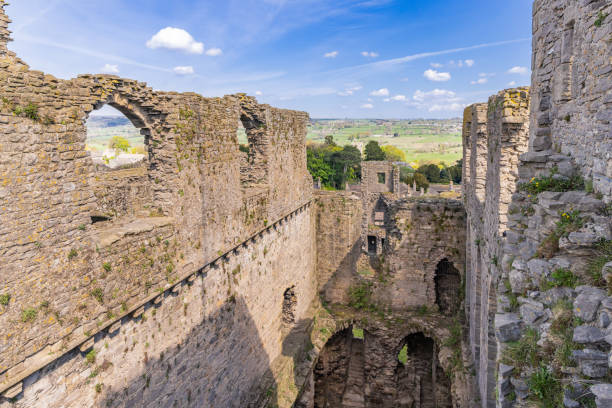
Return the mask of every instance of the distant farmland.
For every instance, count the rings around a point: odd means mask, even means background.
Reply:
[[[87,147],[93,151],[103,151],[108,147],[108,143],[110,139],[115,136],[120,136],[126,138],[129,142],[131,148],[140,147],[144,147],[144,138],[140,133],[139,129],[135,128],[127,118],[123,117],[101,116],[91,116],[87,122]]]
[[[309,129],[307,139],[323,143],[327,135],[332,135],[338,145],[352,144],[358,147],[364,146],[373,139],[382,145],[389,144],[403,150],[409,163],[423,163],[430,162],[452,164],[462,157],[462,142],[461,131],[462,123],[460,119],[452,119],[448,120],[312,120]]]

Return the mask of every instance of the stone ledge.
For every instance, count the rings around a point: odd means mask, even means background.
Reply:
[[[101,249],[109,246],[129,235],[138,235],[145,232],[149,232],[157,228],[174,224],[174,218],[170,217],[149,217],[147,218],[138,218],[124,225],[115,225],[96,231],[93,240],[97,247]]]

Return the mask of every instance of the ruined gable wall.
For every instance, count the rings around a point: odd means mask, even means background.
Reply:
[[[533,7],[533,41],[532,82],[533,108],[531,114],[530,152],[544,152],[551,149],[572,157],[584,177],[593,180],[595,189],[605,195],[608,202],[612,197],[612,162],[608,154],[612,148],[611,140],[612,84],[610,77],[612,73],[612,26],[611,22],[612,6],[609,1],[535,0]],[[598,22],[600,14],[609,16]]]
[[[306,114],[258,106],[255,100],[241,95],[207,99],[198,95],[154,91],[142,83],[106,75],[83,75],[71,80],[60,80],[30,69],[2,44],[0,60],[0,197],[0,292],[11,297],[7,304],[0,305],[0,385],[2,392],[74,348],[88,345],[96,334],[146,305],[221,256],[238,253],[235,248],[265,230],[278,228],[277,220],[309,203],[312,188],[304,182],[305,160],[294,159],[305,139]],[[122,111],[135,125],[145,130],[149,157],[145,175],[114,173],[109,179],[97,177],[89,153],[85,151],[85,120],[90,112],[106,102]],[[284,179],[275,178],[254,193],[240,184],[240,163],[236,133],[237,121],[247,106],[256,106],[270,119],[274,137],[294,146],[285,152],[283,143],[274,152],[277,160],[287,163]],[[314,294],[314,251],[312,231],[309,225],[286,232],[301,249],[298,265],[279,258],[270,264],[270,274],[282,271],[305,287],[297,290],[303,295],[297,314],[299,319]],[[278,353],[278,327],[262,333],[262,343],[272,361]],[[110,221],[93,224],[91,218],[102,208],[109,208],[114,215]],[[135,177],[145,194],[133,202],[134,190],[121,188]],[[3,38],[8,39],[6,15],[0,13]],[[274,307],[261,297],[257,313]],[[233,296],[225,287],[209,295]],[[106,185],[114,187],[111,195],[100,194]],[[255,307],[247,297],[246,308]],[[114,176],[119,186],[112,186]]]
[[[383,253],[384,265],[378,276],[380,289],[375,296],[386,305],[402,310],[425,305],[430,310],[435,310],[436,294],[435,276],[438,263],[445,258],[453,264],[463,279],[465,259],[465,213],[462,205],[459,201],[440,199],[403,199],[395,202],[390,206],[386,228],[387,232],[387,241]],[[458,288],[456,295],[461,296],[461,289]]]

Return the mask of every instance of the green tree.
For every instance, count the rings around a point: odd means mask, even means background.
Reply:
[[[405,154],[403,151],[396,147],[392,145],[385,145],[380,149],[382,149],[385,155],[386,160],[396,162],[396,161],[400,161],[405,162],[406,160]]]
[[[340,189],[344,189],[347,181],[356,181],[360,176],[361,153],[356,147],[348,145],[341,150],[335,152],[330,156],[331,165],[334,170],[334,183],[336,188]]]
[[[410,167],[406,166],[402,166],[401,168],[400,166],[400,181],[408,185],[412,186],[414,182],[414,170]]]
[[[385,161],[385,154],[376,141],[369,141],[365,147],[365,161]]]
[[[463,160],[461,159],[456,162],[456,164],[447,168],[450,178],[454,183],[459,184],[461,183],[462,179],[462,168]]]
[[[417,169],[417,173],[419,173],[425,176],[429,182],[434,183],[439,183],[442,181],[440,175],[441,171],[439,167],[435,164],[427,164],[421,166]]]
[[[418,173],[414,173],[414,181],[416,184],[417,189],[427,192],[429,187],[429,182],[427,178],[421,173],[416,172]]]
[[[115,136],[111,138],[108,144],[109,148],[115,150],[116,152],[121,151],[126,152],[130,149],[130,144],[128,140],[120,136]]]

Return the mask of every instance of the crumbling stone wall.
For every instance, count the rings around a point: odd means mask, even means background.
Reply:
[[[332,309],[337,328],[327,334],[327,340],[321,345],[312,380],[296,403],[296,408],[310,408],[330,406],[347,407],[456,407],[471,407],[466,374],[463,370],[457,370],[451,357],[461,353],[461,342],[449,347],[448,339],[453,336],[449,330],[449,320],[442,324],[434,317],[420,317],[410,314],[400,313],[387,320],[377,318],[370,314],[352,312],[345,309]],[[398,356],[404,346],[408,346],[406,365],[399,361]],[[353,327],[363,331],[363,338],[354,338]]]
[[[471,348],[477,370],[480,395],[483,406],[490,406],[495,403],[495,377],[491,370],[495,365],[497,354],[493,324],[497,306],[495,289],[503,250],[501,239],[505,230],[508,206],[515,188],[518,175],[518,155],[526,151],[528,138],[529,92],[527,88],[504,90],[491,97],[487,105],[481,104],[474,105],[465,111],[464,123],[478,123],[479,132],[464,128],[464,155],[471,158],[471,163],[478,168],[484,168],[484,178],[471,168],[468,178],[464,180],[464,198],[468,215],[468,230],[469,239],[466,243],[470,261],[467,272],[469,285],[468,296],[468,310]],[[484,141],[487,150],[475,150],[474,146]],[[474,159],[473,154],[479,155],[478,159]],[[486,106],[486,117],[482,117]]]
[[[612,31],[612,5],[609,1],[535,0],[533,6],[532,101],[530,151],[537,152],[556,151],[573,158],[584,178],[593,180],[594,188],[605,196],[608,202],[612,197],[612,162],[609,156],[611,148],[610,142],[612,102],[610,95],[610,77],[612,70],[612,42],[610,38]]]
[[[498,109],[500,100],[508,101],[508,90],[489,99],[486,194],[484,217],[481,224],[470,222],[470,241],[474,230],[482,227],[483,235],[477,247],[469,249],[470,267],[468,274],[480,281],[480,304],[471,301],[468,310],[472,327],[470,339],[478,366],[482,406],[522,406],[530,399],[561,406],[609,406],[612,402],[612,386],[607,385],[609,344],[600,340],[609,334],[609,298],[605,279],[612,228],[606,201],[610,202],[609,120],[607,116],[612,77],[610,67],[610,35],[612,27],[607,20],[611,5],[601,1],[534,1],[533,73],[531,90],[510,90],[519,96],[519,103],[508,107],[519,112],[510,114],[504,109]],[[529,386],[531,377],[536,370],[544,370],[555,380],[545,386],[553,391],[544,397]],[[467,220],[477,220],[483,209],[470,200],[476,180],[465,178]],[[466,109],[464,132],[464,154],[473,164],[474,140],[467,125],[473,114]],[[516,341],[523,346],[533,343],[535,360],[525,361],[516,352]],[[480,319],[474,320],[474,306],[481,308]],[[525,116],[530,98],[529,127]],[[487,265],[485,274],[475,265]],[[493,312],[496,338],[492,337]],[[590,386],[585,386],[584,377],[588,377]],[[472,335],[480,330],[480,339]]]
[[[27,386],[46,388],[47,381],[60,373],[70,379],[65,398],[78,399],[85,380],[76,374],[84,363],[77,350],[88,352],[104,330],[131,323],[130,316],[139,316],[155,299],[164,309],[168,293],[200,273],[208,265],[222,265],[240,254],[242,270],[225,274],[224,283],[213,289],[210,285],[194,299],[201,304],[216,299],[205,316],[224,315],[224,306],[242,302],[240,322],[251,319],[267,358],[252,358],[253,373],[260,373],[266,359],[272,364],[282,351],[282,338],[289,333],[279,331],[284,288],[294,286],[297,299],[296,321],[306,320],[306,311],[316,293],[314,228],[310,211],[312,184],[307,172],[304,146],[307,114],[272,108],[242,94],[220,98],[204,98],[198,95],[155,91],[140,82],[107,75],[84,75],[64,81],[31,69],[5,46],[9,38],[7,15],[0,13],[0,209],[0,292],[7,301],[0,304],[0,390],[6,398],[28,395],[26,406],[36,399],[39,405],[54,406],[58,400],[33,393]],[[106,103],[123,112],[144,135],[149,157],[146,167],[105,174],[96,173],[89,153],[85,149],[86,133],[85,122],[90,112]],[[265,175],[254,183],[242,183],[236,128],[240,118],[249,115],[257,118],[261,159],[255,169]],[[186,337],[172,339],[143,330],[147,345],[168,358]],[[259,277],[279,275],[286,281],[278,293],[247,293]],[[126,385],[144,374],[144,366],[126,366],[108,356],[116,378],[124,376]],[[202,315],[194,314],[184,325],[185,333],[209,337]],[[255,375],[242,379],[231,396],[243,395],[261,376]],[[230,360],[208,362],[194,360],[193,364],[208,365],[216,370],[232,366]],[[147,383],[150,403],[164,401],[160,389]],[[212,344],[223,338],[218,347],[230,347],[233,341],[218,332]],[[279,235],[275,242],[266,244],[265,234]],[[269,315],[271,310],[279,311],[274,319],[259,320]],[[120,387],[111,378],[107,383],[113,391]],[[223,397],[208,394],[213,402]],[[119,349],[110,339],[108,348]],[[273,249],[281,241],[286,248]],[[263,285],[274,291],[273,283]],[[192,394],[191,405],[198,406]]]
[[[388,242],[384,252],[384,266],[379,272],[385,282],[378,296],[395,309],[414,308],[420,306],[425,306],[431,309],[437,309],[436,300],[436,271],[440,262],[446,261],[453,265],[459,273],[461,282],[463,282],[465,258],[465,213],[462,205],[459,201],[440,199],[411,199],[398,200],[391,205],[387,230]],[[464,284],[460,284],[455,295],[461,298]]]
[[[317,280],[319,293],[323,300],[330,303],[341,303],[347,301],[347,292],[361,252],[361,231],[363,212],[363,207],[361,198],[351,193],[319,191],[316,194],[317,270]]]

